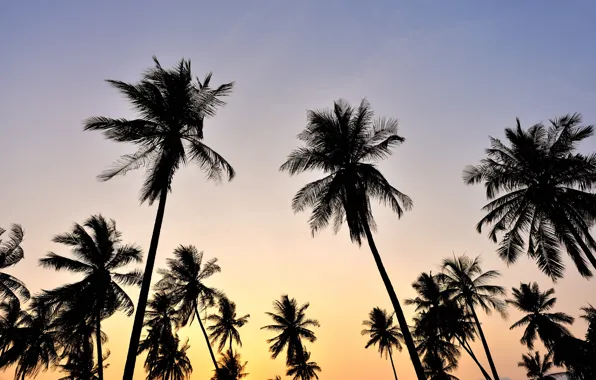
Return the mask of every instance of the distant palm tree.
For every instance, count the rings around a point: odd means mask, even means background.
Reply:
[[[554,280],[563,276],[564,266],[561,257],[565,252],[571,257],[582,276],[589,277],[593,274],[587,264],[586,259],[596,268],[596,259],[593,252],[596,248],[596,242],[589,233],[596,219],[596,197],[591,191],[596,185],[596,154],[585,155],[577,152],[578,143],[593,135],[594,126],[581,126],[582,118],[578,113],[551,120],[549,128],[539,123],[524,131],[518,118],[516,128],[505,128],[505,135],[509,142],[509,146],[495,138],[490,137],[491,147],[486,150],[487,157],[476,166],[469,166],[464,170],[463,179],[466,184],[484,183],[489,202],[483,209],[487,214],[475,227],[480,233],[484,225],[493,224],[489,237],[495,242],[499,241],[498,235],[503,233],[498,250],[498,255],[508,263],[513,263],[523,253],[536,260],[539,268]]]
[[[235,353],[230,349],[223,353],[219,362],[219,367],[216,371],[216,374],[212,378],[212,380],[239,380],[249,375],[245,371],[246,366],[247,362],[242,363],[239,353]]]
[[[371,209],[371,199],[376,199],[388,206],[400,217],[404,211],[411,209],[413,204],[411,199],[391,185],[377,168],[375,162],[388,157],[392,152],[392,148],[406,140],[397,133],[398,120],[381,118],[373,120],[373,112],[368,102],[364,99],[356,110],[346,102],[341,100],[334,103],[334,110],[309,111],[307,117],[307,126],[297,137],[305,144],[291,153],[280,169],[294,175],[308,171],[319,170],[325,173],[325,177],[310,183],[300,189],[293,199],[292,208],[296,213],[312,207],[310,225],[313,235],[333,222],[335,232],[339,231],[344,220],[348,224],[351,240],[359,244],[366,238],[378,269],[395,311],[412,362],[419,380],[426,378],[398,298],[393,287],[373,238],[373,232],[376,226]]]
[[[229,350],[232,351],[232,344],[234,340],[242,348],[242,341],[238,329],[248,322],[250,315],[248,314],[238,318],[236,311],[236,304],[224,296],[219,298],[218,305],[219,314],[211,314],[207,319],[215,323],[207,328],[210,332],[211,344],[215,345],[218,340],[219,342],[218,352],[224,349],[226,342],[229,342]]]
[[[136,153],[122,156],[114,167],[101,174],[99,178],[104,181],[142,167],[146,167],[147,171],[140,198],[142,203],[146,201],[151,205],[155,200],[160,199],[145,268],[143,281],[128,352],[124,375],[124,380],[132,380],[135,365],[137,349],[141,334],[144,316],[166,203],[166,199],[175,173],[183,165],[192,162],[207,174],[207,179],[219,181],[225,175],[230,180],[236,175],[230,164],[220,155],[202,142],[204,119],[215,115],[217,109],[226,104],[220,98],[231,94],[234,82],[221,85],[215,88],[210,88],[211,72],[207,75],[202,83],[198,80],[194,84],[190,61],[183,59],[173,69],[164,69],[154,56],[155,67],[144,72],[139,83],[131,84],[113,80],[107,80],[110,84],[126,96],[140,114],[140,118],[131,120],[102,117],[91,117],[84,122],[84,129],[88,131],[99,130],[109,139],[117,142],[132,143],[139,147]]]
[[[506,303],[498,297],[507,295],[503,287],[489,284],[489,281],[499,277],[500,273],[494,270],[483,272],[480,266],[480,257],[472,259],[466,255],[451,259],[448,258],[443,261],[441,277],[446,286],[446,291],[450,298],[466,309],[473,317],[491,369],[494,380],[498,380],[499,376],[480,322],[476,311],[476,307],[481,307],[488,315],[494,309],[506,317]]]
[[[56,344],[56,333],[52,327],[52,320],[53,312],[50,306],[44,303],[41,299],[33,298],[30,309],[27,313],[21,315],[17,325],[18,329],[17,333],[18,337],[8,349],[3,354],[0,358],[0,368],[5,368],[16,363],[15,380],[24,380],[27,376],[31,377],[35,377],[40,371],[44,371],[57,364],[58,356]]]
[[[280,333],[276,336],[267,340],[267,343],[271,343],[270,350],[274,359],[287,348],[287,353],[286,364],[290,365],[294,362],[299,361],[304,355],[304,348],[302,340],[305,339],[312,343],[316,341],[316,337],[314,332],[309,328],[321,326],[316,319],[311,319],[307,318],[305,313],[310,304],[306,303],[299,307],[295,298],[290,299],[288,295],[283,295],[280,301],[274,301],[274,313],[268,312],[265,313],[273,319],[274,324],[265,326],[260,328]]]
[[[396,380],[398,379],[392,355],[393,347],[400,351],[402,350],[401,341],[404,337],[398,327],[393,325],[393,317],[388,314],[386,310],[375,307],[369,314],[369,319],[363,322],[363,325],[368,328],[362,330],[361,334],[371,336],[364,348],[368,348],[371,346],[378,345],[378,351],[382,357],[384,353],[386,359],[389,356],[394,374]]]
[[[23,242],[24,232],[21,226],[17,224],[13,224],[11,228],[11,233],[7,241],[0,240],[0,269],[4,269],[12,266],[18,263],[24,256],[24,252],[20,245]],[[8,300],[8,302],[20,298],[25,301],[30,298],[30,294],[24,283],[15,277],[0,271],[0,301]],[[7,231],[4,229],[0,228],[0,237]]]
[[[123,311],[128,316],[132,315],[134,308],[133,302],[120,285],[140,285],[142,280],[142,273],[136,270],[126,273],[119,273],[114,271],[133,262],[140,262],[142,258],[141,249],[134,245],[122,245],[121,232],[117,230],[115,220],[107,220],[101,215],[93,215],[82,225],[75,223],[72,232],[55,236],[52,241],[72,247],[72,252],[76,259],[67,258],[51,252],[44,258],[40,259],[40,265],[57,270],[65,269],[77,273],[82,273],[86,276],[79,282],[62,286],[47,293],[58,302],[65,301],[80,300],[80,309],[76,310],[81,319],[89,318],[95,326],[97,351],[98,377],[103,380],[103,358],[101,332],[101,320],[111,316],[117,311]]]
[[[168,270],[159,270],[162,277],[156,284],[156,288],[170,295],[178,308],[181,324],[185,326],[193,321],[196,316],[208,347],[215,369],[217,369],[218,365],[201,318],[199,311],[213,305],[219,293],[217,290],[206,285],[205,281],[214,274],[221,271],[216,257],[203,263],[203,251],[199,252],[193,245],[185,246],[181,245],[173,251],[173,258],[167,258]]]
[[[303,357],[296,360],[289,364],[289,368],[286,374],[289,376],[293,376],[293,380],[306,380],[319,379],[317,372],[321,372],[322,370],[320,366],[316,362],[310,361],[310,354],[307,350],[303,352]]]
[[[551,296],[556,292],[551,288],[545,292],[541,292],[537,283],[522,283],[519,288],[512,288],[513,299],[506,301],[520,311],[526,313],[524,317],[512,325],[509,329],[526,326],[524,333],[520,341],[524,344],[531,350],[534,346],[534,341],[538,335],[547,348],[551,349],[561,337],[572,335],[565,325],[572,325],[574,318],[562,312],[548,313],[549,310],[553,308],[556,303],[556,298]]]
[[[519,367],[524,367],[527,371],[526,375],[529,380],[556,380],[556,377],[549,373],[554,365],[552,361],[552,352],[547,353],[542,360],[540,353],[535,351],[534,353],[522,354],[522,360],[518,364]]]
[[[193,369],[186,352],[190,347],[187,341],[180,347],[180,341],[177,335],[173,335],[169,340],[162,341],[157,354],[148,364],[148,371],[147,380],[184,380],[189,379]]]
[[[457,363],[451,362],[436,354],[425,355],[425,356],[423,361],[426,375],[428,376],[428,380],[458,380],[460,379],[449,373],[457,368]]]

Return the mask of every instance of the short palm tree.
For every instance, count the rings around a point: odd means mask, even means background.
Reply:
[[[423,361],[426,375],[428,376],[428,380],[460,380],[457,377],[449,373],[457,368],[457,363],[450,362],[439,355],[431,354],[425,356]]]
[[[370,338],[365,347],[366,348],[377,345],[381,356],[385,355],[385,359],[389,356],[394,374],[396,380],[398,379],[392,355],[394,348],[401,352],[402,348],[401,343],[403,339],[403,335],[397,326],[393,325],[393,317],[388,314],[386,310],[375,307],[369,314],[369,320],[363,321],[363,325],[367,327],[361,331],[361,335],[368,335]]]
[[[310,329],[313,327],[320,327],[319,322],[315,319],[306,318],[306,311],[310,305],[306,303],[299,307],[296,299],[291,298],[287,295],[283,295],[280,301],[274,301],[274,313],[268,312],[265,313],[273,319],[274,323],[260,328],[267,330],[280,333],[274,337],[267,340],[271,345],[269,349],[274,359],[287,348],[286,364],[289,365],[294,362],[300,361],[304,354],[304,347],[302,341],[304,339],[312,343],[316,341],[315,333]]]
[[[364,237],[367,241],[393,306],[412,362],[419,380],[425,380],[425,375],[400,304],[373,238],[373,232],[376,226],[371,209],[371,199],[375,199],[388,206],[400,217],[404,211],[411,209],[413,204],[411,199],[391,185],[377,168],[375,162],[388,157],[392,152],[393,147],[406,140],[397,133],[398,122],[394,119],[373,119],[373,112],[368,102],[364,99],[356,110],[345,101],[341,100],[334,103],[334,110],[309,111],[307,117],[307,126],[298,136],[304,145],[293,151],[280,169],[294,175],[308,171],[323,171],[326,176],[301,188],[293,198],[292,207],[296,213],[312,207],[310,225],[313,235],[333,222],[335,233],[339,230],[345,220],[348,225],[351,240],[360,245]]]
[[[593,252],[596,248],[596,242],[589,233],[596,219],[596,195],[591,192],[596,185],[596,154],[585,155],[577,152],[578,144],[594,134],[594,126],[582,126],[581,115],[576,113],[552,120],[549,127],[539,123],[526,130],[522,129],[518,118],[516,128],[505,128],[505,136],[510,141],[508,145],[495,138],[490,137],[491,147],[485,150],[487,157],[476,166],[469,166],[464,170],[463,179],[466,184],[484,183],[489,202],[483,209],[487,215],[475,226],[480,233],[484,225],[493,224],[488,236],[495,242],[499,242],[498,255],[508,263],[513,263],[524,252],[537,262],[540,269],[554,280],[563,277],[564,265],[561,257],[565,252],[571,257],[582,277],[590,277],[592,273],[586,260],[596,269],[596,259]]]
[[[211,72],[206,76],[203,82],[197,80],[195,84],[191,71],[191,62],[183,59],[172,69],[163,68],[154,56],[155,67],[145,71],[140,82],[133,84],[112,80],[107,81],[127,98],[139,113],[139,118],[131,120],[102,117],[91,117],[84,122],[84,129],[88,131],[100,130],[109,139],[117,142],[132,143],[138,146],[138,150],[134,153],[122,157],[113,168],[106,171],[99,176],[100,180],[108,180],[117,175],[122,175],[131,170],[146,166],[147,170],[140,198],[142,203],[147,201],[150,205],[159,198],[159,203],[146,263],[143,280],[126,362],[124,380],[132,380],[135,364],[138,343],[140,339],[151,280],[165,210],[166,200],[175,173],[182,165],[193,163],[206,173],[208,179],[219,181],[225,176],[230,180],[236,175],[230,164],[219,154],[203,143],[203,129],[204,119],[215,115],[217,109],[226,104],[220,99],[232,92],[233,82],[221,85],[215,88],[210,88]]]
[[[24,256],[24,252],[21,246],[24,236],[24,232],[21,226],[17,224],[12,224],[11,231],[7,241],[0,240],[0,269],[4,269],[12,266],[18,263]],[[25,301],[29,299],[30,294],[24,283],[15,277],[6,273],[0,272],[0,301],[8,301],[21,299]],[[4,229],[0,228],[0,237],[7,231]]]
[[[229,350],[232,351],[232,345],[234,340],[242,348],[242,341],[238,329],[246,324],[250,316],[249,314],[239,317],[237,316],[236,309],[236,304],[224,296],[219,298],[218,305],[218,314],[211,314],[207,319],[213,322],[213,324],[207,328],[210,332],[211,344],[215,344],[219,341],[218,351],[223,351],[227,341],[229,344]]]
[[[173,258],[167,258],[168,270],[159,270],[162,277],[156,284],[157,289],[168,294],[177,306],[181,324],[185,326],[193,321],[196,316],[208,347],[215,369],[217,369],[218,365],[199,311],[214,305],[219,292],[215,289],[206,285],[205,281],[214,274],[221,271],[216,258],[211,259],[203,263],[203,252],[191,245],[187,246],[181,245],[173,251]]]
[[[556,380],[556,377],[549,373],[554,365],[552,358],[552,352],[547,353],[543,359],[538,351],[533,353],[523,354],[522,359],[518,364],[519,367],[524,367],[526,370],[526,375],[529,380]]]
[[[524,317],[512,325],[509,329],[526,326],[525,330],[521,339],[521,343],[526,345],[531,350],[534,346],[534,342],[538,335],[547,348],[552,349],[560,338],[572,335],[565,325],[572,325],[574,318],[562,312],[551,313],[547,312],[552,309],[556,303],[557,298],[553,297],[554,289],[550,289],[545,292],[541,292],[537,283],[533,283],[522,283],[519,288],[513,288],[512,291],[513,298],[506,301],[520,311],[526,313]]]
[[[498,380],[499,376],[478,316],[476,311],[476,307],[480,307],[489,315],[494,308],[504,316],[506,315],[506,302],[499,297],[506,295],[505,289],[500,286],[489,284],[490,281],[500,276],[500,272],[493,270],[483,272],[480,265],[481,264],[479,256],[473,259],[465,255],[452,259],[448,258],[443,261],[441,277],[446,286],[446,292],[451,299],[461,305],[474,319],[475,324],[486,354],[494,380]]]
[[[190,361],[187,355],[187,351],[190,347],[187,341],[180,347],[180,341],[177,335],[173,335],[169,340],[162,341],[157,354],[148,364],[148,371],[147,380],[185,380],[189,379],[193,369]]]
[[[245,371],[247,364],[247,362],[242,363],[242,361],[239,353],[236,353],[229,349],[223,353],[220,359],[219,364],[219,368],[216,373],[211,380],[239,380],[249,375]]]
[[[315,362],[310,360],[310,354],[308,351],[304,351],[302,359],[298,359],[289,364],[289,368],[286,374],[289,376],[293,376],[293,380],[306,380],[319,379],[318,372],[322,371],[321,367]]]

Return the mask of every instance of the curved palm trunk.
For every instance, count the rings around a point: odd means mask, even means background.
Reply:
[[[209,351],[214,365],[216,370],[216,374],[219,369],[215,356],[213,351],[206,331],[204,327],[196,304],[194,305],[196,318],[197,318],[202,331],[208,346]]]
[[[485,351],[494,380],[500,380],[489,348],[480,323],[477,315],[473,306],[471,304],[470,306],[472,313],[474,319]]]
[[[402,309],[398,299],[381,259],[380,255],[377,249],[369,226],[365,223],[364,227],[365,233],[376,264],[386,288],[395,311],[396,316],[402,332],[406,346],[416,373],[418,380],[426,380],[426,377],[412,337]]]
[[[393,350],[389,349],[389,355],[393,371],[395,379],[395,380],[399,380],[398,379],[396,372],[395,365],[394,367],[394,362],[392,356],[392,351]]]
[[[167,185],[161,191],[158,208],[155,221],[144,273],[141,289],[138,302],[136,309],[134,322],[130,340],[124,373],[123,380],[133,380],[133,376],[135,367],[138,347],[143,326],[144,316],[151,283],[151,279],[155,261],[157,250],[165,209],[167,194]]]
[[[102,310],[98,308],[96,315],[96,336],[97,354],[98,376],[99,380],[103,380],[103,363],[101,335],[101,318],[100,314]]]

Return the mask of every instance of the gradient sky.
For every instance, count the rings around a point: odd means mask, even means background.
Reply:
[[[249,379],[265,379],[284,373],[284,359],[271,360],[265,340],[271,335],[258,329],[269,321],[264,314],[283,293],[312,304],[307,314],[321,321],[317,342],[309,347],[323,370],[321,379],[392,379],[391,366],[373,349],[365,350],[361,322],[373,306],[391,307],[369,250],[350,243],[346,228],[335,237],[330,229],[311,239],[306,214],[293,215],[289,201],[301,185],[319,176],[309,174],[291,178],[277,169],[297,143],[295,135],[303,128],[307,109],[330,107],[340,96],[354,103],[367,96],[378,115],[400,118],[400,133],[408,139],[381,168],[393,185],[414,198],[415,208],[399,220],[387,210],[377,207],[377,243],[400,300],[415,295],[410,285],[421,271],[437,270],[440,260],[453,254],[483,255],[484,268],[503,271],[502,284],[508,287],[535,280],[544,288],[554,285],[525,258],[509,269],[495,254],[495,245],[473,230],[485,201],[482,187],[464,187],[460,174],[465,165],[481,159],[490,135],[498,136],[519,117],[525,126],[570,112],[582,112],[587,123],[596,123],[596,85],[593,23],[596,7],[592,1],[370,1],[231,1],[213,2],[191,1],[111,1],[91,2],[57,1],[3,1],[0,16],[0,172],[2,179],[0,226],[18,222],[26,228],[25,259],[9,272],[24,280],[34,292],[74,281],[77,277],[37,267],[37,260],[51,250],[66,255],[69,251],[49,240],[95,212],[116,219],[126,241],[148,246],[156,208],[138,204],[142,171],[99,184],[95,176],[121,155],[134,149],[104,140],[99,133],[82,132],[81,121],[90,116],[133,117],[129,104],[102,80],[107,78],[135,82],[155,54],[168,67],[183,57],[192,59],[194,73],[201,77],[212,69],[215,83],[235,80],[237,85],[227,107],[205,126],[206,142],[229,160],[239,173],[234,182],[218,185],[207,183],[198,169],[188,166],[176,175],[168,202],[156,265],[163,268],[165,259],[178,244],[194,244],[209,257],[219,257],[223,271],[210,283],[223,289],[238,305],[238,312],[251,314],[250,323],[241,329]],[[509,326],[521,316],[513,310],[507,321],[497,316],[481,317],[502,379],[523,380],[524,372],[516,366],[525,349],[518,343],[522,331],[509,331]],[[578,316],[578,309],[588,302],[596,304],[596,287],[568,267],[565,279],[556,284],[557,309]],[[118,314],[104,323],[111,355],[106,379],[121,377],[132,320]],[[212,365],[197,325],[182,332],[190,337],[193,380],[209,379]],[[404,380],[415,379],[406,351],[396,356],[397,375]],[[482,378],[474,364],[463,354],[457,374],[463,380]],[[572,331],[583,336],[587,325],[577,320]],[[141,360],[134,379],[145,379]],[[596,150],[596,140],[591,139],[582,149]],[[56,373],[43,373],[38,379],[56,379]],[[0,379],[10,379],[10,372],[0,373]],[[476,353],[486,363],[480,346]],[[409,318],[414,309],[405,307]]]

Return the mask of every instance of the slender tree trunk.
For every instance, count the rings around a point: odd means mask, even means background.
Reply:
[[[167,194],[167,186],[164,186],[161,192],[149,250],[147,257],[140,294],[136,309],[133,329],[131,335],[124,373],[123,380],[133,380],[134,371],[135,367],[138,347],[142,330],[146,306],[150,288],[152,274],[154,266],[157,250],[165,209]]]
[[[500,380],[498,375],[497,370],[495,365],[487,342],[477,315],[473,306],[474,305],[469,305],[472,312],[473,317],[477,326],[479,334],[489,363],[494,380]]]
[[[395,379],[395,380],[399,380],[398,379],[392,356],[392,351],[390,347],[389,349],[389,355],[393,371]]]
[[[232,339],[230,339],[229,344],[230,353],[232,353]]]
[[[408,352],[416,373],[418,380],[426,380],[426,377],[412,337],[402,309],[396,294],[383,264],[379,253],[377,249],[369,226],[365,223],[364,227],[366,236],[375,261],[395,311],[396,316],[400,326]]]
[[[194,305],[195,309],[195,314],[198,321],[208,346],[209,351],[214,365],[216,370],[216,374],[219,369],[219,367],[213,351],[206,331],[204,327],[196,304]]]
[[[467,342],[463,341],[458,337],[457,338],[461,346],[470,356],[477,365],[481,371],[486,380],[492,380],[492,379],[488,373],[480,363],[470,347],[467,344]]]
[[[103,355],[101,337],[101,309],[98,308],[96,315],[96,338],[97,352],[97,356],[98,374],[99,380],[103,380]]]

